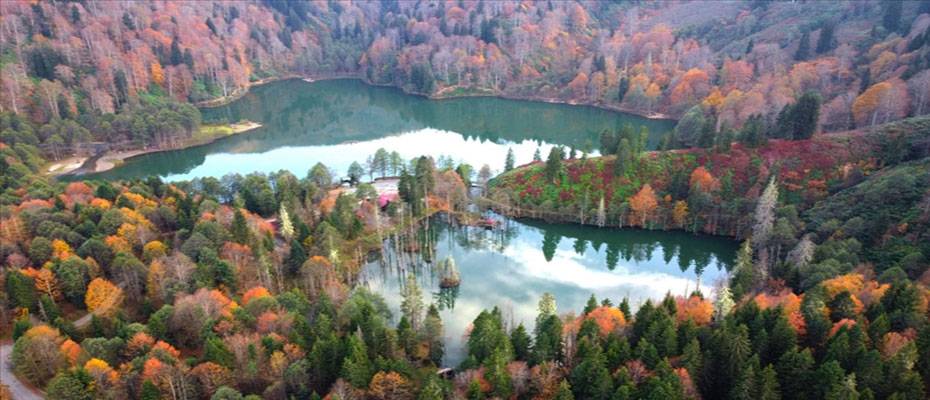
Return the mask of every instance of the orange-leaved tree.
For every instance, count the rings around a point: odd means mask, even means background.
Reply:
[[[629,202],[632,209],[639,217],[641,226],[645,226],[648,217],[656,208],[658,204],[656,198],[655,193],[650,184],[645,184],[636,195],[630,198]]]
[[[123,293],[121,289],[106,279],[101,278],[97,278],[90,282],[85,296],[85,300],[88,310],[98,315],[108,315],[115,311],[121,305],[123,298]]]
[[[711,192],[717,189],[719,183],[715,177],[701,165],[692,171],[690,178],[690,188],[693,190],[700,190],[705,193]]]
[[[373,398],[381,400],[394,399],[412,399],[414,398],[411,386],[408,380],[401,375],[395,372],[387,372],[381,371],[374,375],[369,386],[369,393]]]
[[[243,305],[248,305],[249,302],[254,299],[263,297],[267,297],[272,296],[267,289],[261,286],[257,286],[250,289],[243,294],[242,299]]]

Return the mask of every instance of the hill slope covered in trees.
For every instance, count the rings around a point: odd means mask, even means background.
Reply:
[[[418,1],[38,2],[0,1],[0,314],[0,333],[12,335],[14,372],[55,399],[402,399],[924,399],[930,391],[930,131],[927,99],[930,83],[930,10],[927,1],[794,2]],[[546,160],[515,168],[493,180],[487,202],[504,213],[601,225],[709,232],[745,240],[728,280],[712,294],[698,291],[632,306],[627,298],[591,298],[584,310],[558,310],[551,294],[541,297],[534,327],[513,326],[500,308],[478,312],[465,336],[466,359],[452,374],[438,374],[444,356],[443,321],[414,279],[404,283],[400,315],[395,319],[382,297],[356,285],[366,253],[391,236],[406,249],[423,248],[415,222],[437,211],[464,212],[470,166],[436,166],[430,157],[417,157],[401,172],[399,201],[383,210],[373,204],[370,185],[343,195],[325,166],[317,163],[302,179],[287,171],[166,183],[155,177],[118,182],[62,182],[39,174],[47,158],[58,158],[88,141],[169,147],[198,128],[201,116],[192,103],[235,97],[257,81],[295,75],[319,77],[348,76],[437,97],[482,94],[582,103],[680,117],[679,126],[660,151],[646,152],[642,135],[630,126],[602,134],[600,158],[554,149]]]
[[[646,114],[659,113],[711,120],[715,131],[740,128],[751,116],[760,115],[772,123],[780,111],[808,90],[818,93],[824,106],[818,122],[825,131],[872,125],[928,112],[927,95],[930,90],[930,10],[925,2],[773,2],[755,1],[707,4],[699,2],[553,2],[484,1],[288,2],[282,1],[180,2],[37,2],[3,1],[0,46],[3,93],[0,110],[16,113],[46,126],[36,133],[38,141],[58,147],[88,140],[130,139],[151,143],[166,139],[132,132],[115,121],[99,122],[87,116],[132,111],[149,96],[162,96],[182,102],[196,102],[239,93],[253,81],[293,75],[359,77],[376,84],[394,85],[413,92],[442,96],[489,94],[593,104]],[[164,136],[184,134],[184,124],[147,128]],[[78,116],[85,131],[54,122]]]

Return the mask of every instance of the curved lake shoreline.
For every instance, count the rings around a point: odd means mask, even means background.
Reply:
[[[470,163],[476,171],[485,163],[495,170],[501,171],[508,147],[514,149],[518,165],[529,162],[537,148],[544,154],[553,146],[595,149],[601,131],[619,129],[622,125],[645,126],[651,132],[649,144],[656,145],[661,135],[673,129],[674,122],[665,120],[654,120],[587,105],[568,105],[493,97],[457,97],[439,101],[404,93],[401,89],[370,85],[358,79],[338,79],[307,82],[296,78],[256,86],[241,98],[225,106],[202,109],[204,123],[227,124],[242,120],[255,121],[263,126],[247,134],[222,138],[209,145],[133,157],[109,172],[84,175],[88,179],[123,179],[157,175],[169,181],[208,177],[220,178],[228,173],[273,172],[284,168],[301,177],[316,162],[322,162],[341,176],[352,161],[363,162],[380,147],[399,152],[405,160],[419,155],[450,156],[454,161]]]
[[[537,150],[544,156],[554,146],[594,149],[602,131],[617,129],[626,124],[649,129],[649,145],[655,146],[660,136],[674,127],[674,121],[650,119],[585,104],[571,104],[487,96],[457,96],[438,100],[406,93],[399,88],[370,85],[358,79],[333,79],[310,82],[292,78],[255,86],[230,104],[202,109],[204,123],[220,125],[246,120],[261,124],[246,135],[227,135],[205,145],[132,156],[110,171],[80,176],[80,179],[131,179],[157,175],[169,182],[209,177],[219,179],[228,174],[270,173],[285,169],[301,177],[318,161],[332,168],[335,176],[343,175],[351,162],[362,162],[379,148],[397,152],[404,161],[421,155],[450,157],[456,164],[467,162],[477,170],[483,163],[502,171],[508,149],[514,151],[516,165],[529,163]],[[628,296],[634,306],[650,299],[656,301],[667,293],[684,295],[698,288],[711,295],[713,284],[727,273],[737,246],[730,238],[695,235],[686,232],[604,228],[568,223],[554,223],[489,214],[501,222],[501,227],[488,230],[445,223],[423,224],[434,231],[423,235],[434,239],[426,251],[399,257],[406,260],[417,259],[413,264],[391,264],[393,246],[384,246],[380,257],[364,266],[359,283],[383,296],[387,305],[398,315],[400,287],[407,273],[414,273],[429,300],[438,304],[445,327],[446,365],[453,366],[462,360],[462,334],[481,309],[501,306],[516,321],[532,329],[538,299],[545,291],[555,294],[563,310],[581,309],[591,294],[617,302]],[[461,284],[454,288],[441,288],[435,264],[449,256],[459,265]]]
[[[102,173],[110,170],[131,159],[149,154],[177,151],[209,145],[215,142],[235,135],[244,134],[259,128],[261,124],[250,121],[243,121],[239,123],[234,123],[223,126],[202,126],[200,130],[221,130],[228,129],[227,133],[212,134],[200,139],[194,139],[176,148],[151,148],[115,151],[110,151],[90,157],[71,157],[78,160],[62,168],[55,168],[60,164],[64,164],[64,159],[49,167],[47,173],[59,179],[70,180],[82,179],[85,175]]]
[[[345,75],[315,76],[286,75],[279,77],[270,77],[251,82],[240,92],[223,97],[201,101],[193,105],[202,109],[223,107],[242,98],[255,88],[282,81],[293,80],[301,80],[309,83],[338,80],[356,80],[371,86],[393,88],[402,91],[405,95],[417,96],[436,101],[449,100],[465,98],[495,98],[519,101],[537,102],[570,106],[590,107],[598,109],[633,115],[643,118],[654,120],[672,121],[677,123],[677,119],[665,114],[659,113],[644,114],[640,111],[617,105],[613,105],[601,102],[590,103],[586,102],[578,102],[549,97],[529,96],[489,92],[467,92],[455,94],[448,94],[438,93],[428,94],[410,91],[400,86],[389,84],[381,84],[372,82],[364,76],[353,74]],[[456,89],[473,90],[468,88],[452,87],[447,87],[445,92],[455,92]]]

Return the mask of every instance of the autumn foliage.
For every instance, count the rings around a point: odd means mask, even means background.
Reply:
[[[88,310],[99,315],[108,315],[118,309],[123,300],[123,294],[122,290],[110,282],[102,278],[96,278],[88,284],[87,292],[85,296],[85,300]]]
[[[243,305],[248,305],[250,301],[257,298],[268,297],[271,295],[266,288],[258,286],[260,287],[254,287],[245,292],[242,297],[242,301]]]
[[[645,184],[636,195],[632,196],[630,199],[630,206],[638,218],[640,226],[645,226],[648,217],[656,208],[658,204],[657,202],[655,193],[649,184]]]
[[[687,298],[677,297],[675,298],[677,308],[676,317],[679,323],[691,320],[698,325],[706,325],[711,322],[713,315],[713,303],[698,296],[692,296]]]
[[[622,312],[615,307],[603,306],[595,309],[578,320],[578,326],[582,320],[591,320],[595,322],[599,328],[600,335],[605,336],[626,326],[627,322]]]

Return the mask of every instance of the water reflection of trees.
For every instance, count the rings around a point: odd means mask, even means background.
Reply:
[[[285,146],[333,145],[350,141],[366,141],[429,127],[459,133],[465,138],[496,142],[504,140],[517,142],[528,139],[582,148],[597,142],[599,133],[606,129],[616,129],[625,124],[646,126],[651,133],[650,143],[655,144],[660,136],[674,126],[672,122],[652,120],[590,107],[574,107],[534,102],[524,102],[494,98],[466,98],[436,101],[417,96],[406,95],[397,89],[371,86],[355,80],[326,81],[309,84],[292,79],[255,88],[243,98],[225,106],[202,110],[203,120],[208,123],[236,122],[246,120],[263,123],[263,129],[244,135],[236,135],[209,145],[177,151],[171,156],[147,155],[136,161],[136,167],[120,167],[120,177],[179,174],[184,173],[201,164],[207,154],[223,152],[234,153],[258,153]]]
[[[417,96],[406,95],[397,89],[371,86],[355,80],[317,82],[310,85],[295,81],[279,82],[257,88],[241,100],[219,108],[204,111],[204,120],[233,122],[243,119],[258,120],[275,131],[276,141],[288,141],[291,146],[296,139],[303,145],[318,144],[331,144],[332,139],[355,140],[379,138],[389,134],[429,127],[456,132],[467,138],[477,138],[496,142],[502,139],[513,141],[531,139],[576,146],[596,142],[598,134],[605,129],[616,129],[627,123],[646,126],[656,139],[674,126],[671,122],[652,120],[589,107],[571,107],[535,102],[524,102],[494,98],[466,98],[436,101]]]
[[[681,232],[605,229],[575,225],[553,224],[520,220],[521,223],[541,231],[543,236],[541,250],[546,261],[552,261],[563,237],[571,240],[573,252],[583,257],[589,248],[598,253],[604,250],[605,264],[609,270],[614,270],[621,261],[636,263],[647,262],[655,256],[661,256],[664,263],[670,265],[675,261],[682,272],[693,268],[695,273],[700,275],[711,265],[723,269],[728,269],[731,262],[735,244],[721,238],[694,235]],[[447,240],[453,241],[456,247],[467,251],[486,250],[503,251],[520,232],[519,224],[513,223],[508,219],[494,215],[503,221],[499,229],[488,230],[445,223],[433,223],[430,228],[435,230],[434,237],[441,231],[446,233]]]
[[[413,274],[424,291],[430,293],[433,301],[440,310],[454,310],[460,292],[458,287],[440,288],[441,275],[438,261],[450,256],[459,260],[468,260],[470,252],[503,252],[520,235],[533,237],[534,231],[542,237],[541,250],[546,260],[553,260],[563,238],[569,241],[573,252],[588,259],[602,256],[607,269],[614,270],[621,262],[638,263],[661,258],[667,266],[677,264],[682,273],[692,268],[699,277],[709,267],[727,268],[732,259],[736,245],[724,239],[676,232],[606,229],[573,225],[553,224],[522,220],[518,223],[495,215],[502,222],[499,229],[489,230],[457,224],[447,216],[433,217],[429,222],[401,235],[392,235],[385,240],[383,251],[376,266],[366,268],[366,279],[382,281],[389,290],[404,288],[408,274]],[[463,284],[469,284],[466,278]]]
[[[454,310],[456,300],[459,294],[459,286],[444,288],[440,288],[438,292],[432,292],[433,299],[440,311],[443,310]]]
[[[466,250],[490,250],[501,252],[509,246],[511,242],[519,233],[517,226],[503,221],[502,225],[495,229],[490,230],[478,227],[445,225],[444,229],[449,233],[450,238],[454,239],[455,245],[460,248]]]
[[[645,262],[659,255],[666,264],[672,264],[674,260],[682,272],[694,268],[695,273],[702,274],[708,266],[714,265],[720,268],[728,268],[731,262],[735,244],[729,242],[724,239],[687,234],[682,232],[667,232],[636,230],[605,229],[565,224],[547,224],[534,221],[520,221],[540,231],[543,235],[541,250],[546,260],[551,262],[562,238],[572,239],[572,249],[577,255],[584,256],[589,248],[598,253],[604,251],[605,263],[608,270],[614,270],[621,261],[638,263]]]
[[[552,260],[563,238],[571,239],[573,252],[583,257],[589,248],[598,253],[604,251],[605,263],[608,270],[614,270],[621,261],[636,263],[647,262],[655,256],[661,256],[664,263],[670,265],[675,261],[682,272],[693,268],[695,273],[701,275],[710,265],[727,270],[731,263],[735,245],[724,239],[705,236],[698,236],[681,232],[668,232],[637,230],[604,229],[575,225],[553,224],[520,220],[521,223],[541,231],[543,236],[541,250],[547,262]],[[445,224],[433,224],[432,228],[448,232],[447,239],[453,240],[456,247],[467,251],[483,250],[503,251],[520,232],[519,224],[498,216],[503,222],[500,229],[489,230]]]

